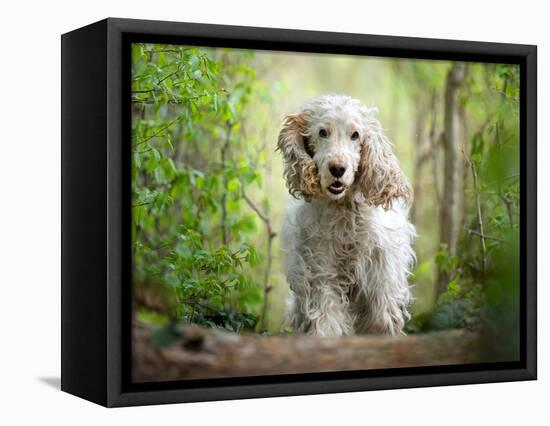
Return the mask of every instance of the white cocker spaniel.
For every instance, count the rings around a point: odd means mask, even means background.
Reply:
[[[342,95],[323,95],[309,101],[296,113],[285,118],[278,140],[278,149],[284,157],[284,175],[290,192],[294,198],[288,208],[283,231],[283,238],[286,255],[286,272],[291,291],[287,313],[295,331],[322,336],[335,336],[370,333],[400,334],[409,316],[408,309],[412,295],[407,281],[416,258],[411,244],[416,236],[414,226],[408,222],[408,212],[412,198],[412,189],[403,173],[379,122],[375,117],[376,109],[364,107],[358,100]]]

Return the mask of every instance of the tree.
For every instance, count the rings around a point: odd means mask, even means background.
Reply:
[[[446,80],[444,110],[444,132],[443,136],[444,158],[444,168],[442,202],[440,210],[440,242],[451,255],[455,255],[458,242],[462,212],[460,202],[462,187],[462,158],[460,142],[461,122],[460,105],[460,91],[464,83],[466,75],[466,64],[461,62],[454,62],[449,71]],[[437,294],[441,294],[446,290],[449,278],[449,273],[440,269],[438,279]]]

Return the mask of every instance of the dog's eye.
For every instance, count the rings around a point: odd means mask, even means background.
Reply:
[[[305,137],[303,137],[304,148],[306,152],[309,156],[313,158],[315,153],[309,141],[309,138]]]
[[[325,129],[321,128],[319,131],[319,135],[321,138],[325,138],[328,137],[328,133]]]
[[[353,132],[351,136],[351,140],[355,140],[359,139],[359,134],[356,130],[355,132]]]

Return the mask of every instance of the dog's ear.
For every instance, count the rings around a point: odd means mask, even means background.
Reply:
[[[282,153],[284,161],[284,176],[286,180],[289,191],[295,198],[302,198],[307,201],[320,192],[320,182],[317,168],[313,158],[314,153],[309,143],[308,124],[310,118],[306,111],[298,114],[291,114],[285,117],[278,139],[277,150]]]
[[[361,157],[359,168],[359,184],[368,204],[377,206],[381,205],[386,210],[391,208],[393,201],[398,198],[403,198],[409,205],[413,200],[413,191],[410,184],[400,168],[399,163],[392,151],[391,143],[385,135],[379,122],[372,115],[370,110],[366,117],[366,139],[362,142]]]

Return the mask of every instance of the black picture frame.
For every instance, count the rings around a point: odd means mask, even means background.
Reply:
[[[525,380],[536,380],[537,204],[536,186],[537,147],[537,46],[478,42],[337,33],[109,18],[62,35],[62,365],[61,388],[67,392],[108,407],[136,405],[356,391]],[[390,369],[386,370],[270,376],[230,379],[214,379],[142,384],[130,384],[131,345],[130,262],[129,241],[130,193],[129,119],[130,61],[129,46],[132,41],[185,44],[194,45],[391,57],[511,63],[520,65],[520,160],[521,220],[520,362]]]

